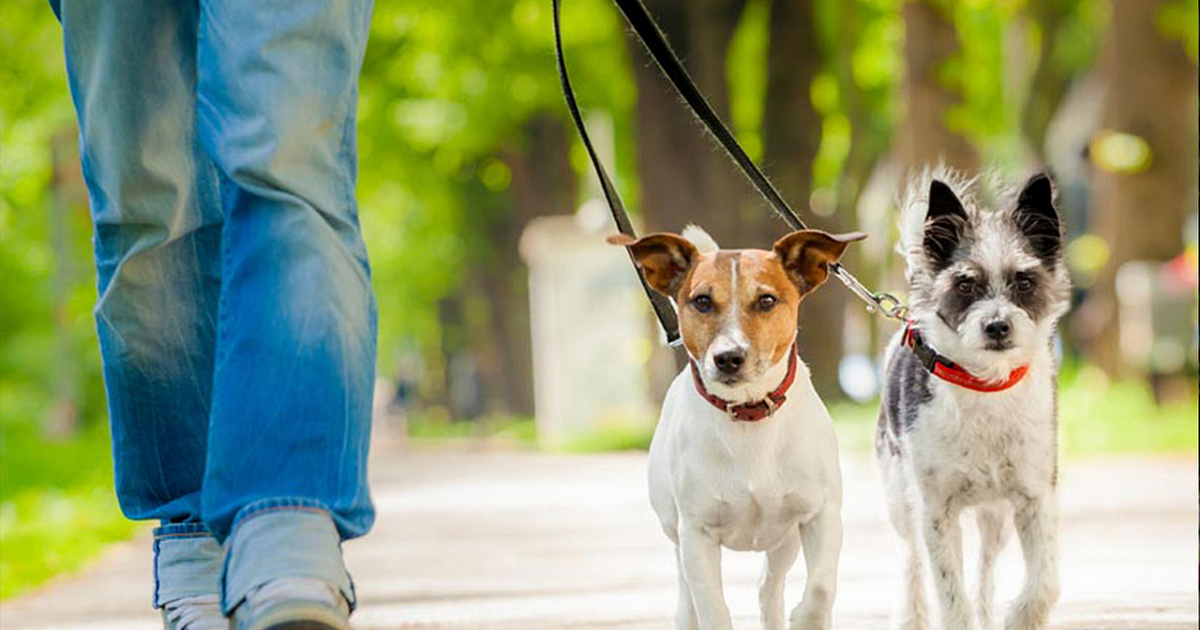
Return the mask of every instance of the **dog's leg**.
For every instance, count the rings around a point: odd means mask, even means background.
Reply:
[[[889,519],[905,545],[906,565],[904,590],[906,599],[901,609],[897,627],[901,630],[927,630],[929,617],[924,578],[924,549],[920,541],[919,530],[916,524],[917,517],[905,483],[904,473],[898,458],[880,460],[884,473]]]
[[[976,508],[976,518],[980,534],[981,543],[977,600],[978,619],[981,630],[988,630],[992,629],[994,592],[993,572],[995,559],[1006,543],[1006,511],[1002,505],[981,505]]]
[[[692,597],[683,569],[680,546],[676,544],[676,553],[678,580],[678,602],[675,629],[680,630],[699,630],[699,625]]]
[[[832,610],[836,594],[838,564],[842,543],[842,525],[839,504],[825,505],[821,512],[801,527],[801,537],[807,570],[805,589],[802,601],[792,613],[790,621],[790,630],[829,630],[832,619]]]
[[[684,577],[692,599],[699,625],[702,630],[731,630],[732,626],[729,612],[723,596],[721,569],[721,550],[718,542],[710,536],[706,534],[697,526],[682,523],[679,538],[680,559]]]
[[[1005,624],[1006,630],[1041,630],[1045,625],[1050,609],[1057,600],[1059,592],[1057,564],[1057,514],[1055,498],[1052,490],[1039,497],[1031,497],[1015,506],[1014,522],[1021,544],[1026,566],[1026,581],[1023,589],[1010,611]]]
[[[759,599],[762,623],[764,630],[784,630],[784,602],[783,598],[786,575],[796,560],[800,547],[800,536],[798,530],[794,535],[789,537],[777,548],[768,552],[759,586]]]
[[[923,566],[924,560],[924,552],[918,540],[906,539],[905,601],[902,610],[899,628],[903,630],[927,630],[929,626],[928,601],[926,597]]]
[[[959,521],[960,509],[942,502],[927,505],[924,517],[924,535],[935,586],[939,597],[942,627],[947,630],[973,630],[975,624],[966,595],[962,573],[962,552],[961,529]]]

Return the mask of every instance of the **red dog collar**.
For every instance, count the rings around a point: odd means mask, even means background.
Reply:
[[[937,352],[927,344],[921,332],[914,321],[909,320],[906,325],[902,340],[903,344],[911,350],[925,369],[935,376],[945,381],[974,391],[987,393],[1002,391],[1012,387],[1022,380],[1028,371],[1030,365],[1022,365],[1010,372],[1006,379],[999,381],[985,381],[971,374],[955,363]]]
[[[789,352],[789,361],[787,373],[780,385],[774,390],[768,393],[765,398],[756,402],[732,405],[727,401],[709,393],[703,383],[695,361],[689,360],[696,390],[702,397],[716,408],[729,414],[731,418],[738,421],[755,422],[771,416],[786,400],[786,394],[795,380],[797,365],[797,351],[794,343]]]

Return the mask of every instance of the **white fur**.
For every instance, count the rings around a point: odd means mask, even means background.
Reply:
[[[758,594],[765,630],[784,629],[783,579],[803,546],[809,573],[802,602],[791,614],[789,627],[794,630],[829,630],[842,537],[841,514],[842,489],[836,439],[828,412],[812,386],[807,366],[798,361],[796,378],[783,405],[770,417],[757,422],[737,422],[699,396],[688,368],[670,386],[650,450],[649,477],[650,500],[666,534],[676,546],[679,575],[677,630],[730,630],[732,621],[723,596],[720,568],[721,547],[768,554]],[[787,371],[786,357],[753,382],[732,389],[713,382],[709,392],[735,402],[755,401],[776,387]]]
[[[1056,363],[1051,353],[1051,338],[1067,304],[1063,295],[1038,322],[1001,296],[978,302],[956,330],[936,316],[936,297],[951,289],[946,274],[936,278],[922,251],[922,234],[930,179],[936,178],[949,184],[961,200],[974,228],[969,247],[973,259],[994,271],[1037,267],[1041,262],[1018,246],[1020,236],[1004,213],[1012,210],[1012,195],[1006,191],[995,194],[997,210],[986,210],[976,198],[977,181],[937,168],[919,177],[905,196],[901,249],[906,259],[910,284],[926,283],[912,303],[912,312],[934,348],[981,378],[1001,379],[1019,365],[1030,365],[1026,378],[1008,390],[983,394],[930,377],[931,400],[920,407],[912,427],[901,436],[887,434],[900,445],[899,454],[880,448],[891,521],[907,546],[906,601],[899,623],[904,630],[927,630],[933,626],[925,600],[923,574],[927,562],[933,576],[942,630],[968,630],[992,628],[992,563],[1005,542],[1005,524],[1011,514],[1023,549],[1027,571],[1026,586],[1008,613],[1006,630],[1041,630],[1058,593],[1056,522]],[[965,508],[974,508],[983,541],[975,610],[964,587],[959,517]],[[997,315],[1012,320],[1014,348],[1001,352],[983,350],[982,321]],[[1064,293],[1068,284],[1061,262],[1053,276]],[[907,352],[896,337],[888,353]]]
[[[719,247],[715,240],[702,228],[693,224],[687,224],[680,235],[693,244],[701,254],[709,253],[718,251]]]
[[[906,580],[906,605],[901,625],[906,630],[931,629],[924,600],[922,570],[926,558],[933,575],[944,630],[966,630],[991,627],[991,562],[1004,544],[1003,523],[1014,510],[1028,569],[1026,588],[1013,607],[1006,628],[1010,630],[1041,629],[1058,592],[1055,528],[1055,482],[1056,441],[1054,415],[1055,395],[1052,376],[1056,368],[1048,348],[1034,355],[1027,377],[1011,389],[993,393],[978,393],[933,378],[930,382],[933,399],[925,405],[909,433],[904,436],[903,456],[882,455],[891,521],[909,549],[909,568]],[[981,523],[982,555],[977,607],[973,615],[962,575],[960,513],[973,506]],[[891,352],[907,352],[895,339]]]

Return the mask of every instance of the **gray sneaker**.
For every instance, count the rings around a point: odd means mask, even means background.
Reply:
[[[243,602],[235,608],[229,622],[228,630],[349,630],[349,604],[338,589],[321,580],[312,578],[286,578],[271,581],[252,590]]]
[[[183,598],[166,603],[162,608],[162,612],[165,630],[227,630],[228,622],[220,610],[219,597],[214,594],[201,596]]]

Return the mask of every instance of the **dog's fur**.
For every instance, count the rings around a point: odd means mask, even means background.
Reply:
[[[1052,182],[1043,174],[1032,177],[1019,192],[940,168],[925,173],[912,184],[902,200],[901,250],[906,260],[912,314],[932,347],[979,378],[999,382],[1020,365],[1030,365],[1027,376],[1010,389],[993,393],[976,392],[930,376],[896,336],[886,359],[886,387],[878,424],[877,453],[883,471],[891,521],[907,546],[906,601],[899,624],[905,630],[925,630],[932,627],[923,590],[925,559],[932,572],[943,630],[968,630],[991,627],[993,561],[1006,542],[1008,516],[1012,515],[1026,561],[1026,585],[1008,614],[1005,627],[1010,630],[1041,630],[1058,595],[1056,552],[1056,364],[1051,345],[1057,322],[1069,306],[1069,282],[1063,259],[1063,230],[1054,206]],[[982,542],[976,609],[972,611],[962,576],[960,512],[973,506]],[[1006,321],[1012,331],[1001,341],[987,335],[986,325]]]
[[[784,577],[803,546],[808,572],[803,601],[791,614],[790,627],[797,630],[829,630],[842,535],[840,512],[842,489],[835,436],[829,414],[812,386],[807,368],[797,359],[796,376],[784,403],[770,416],[756,422],[737,422],[702,398],[687,367],[670,386],[650,451],[649,486],[651,503],[676,551],[679,591],[676,629],[728,630],[732,626],[721,583],[721,547],[768,554],[758,593],[763,625],[768,630],[784,628]],[[849,242],[865,237],[857,234],[837,237],[813,230],[796,231],[779,240],[772,250],[720,250],[704,232],[690,227],[684,235],[654,234],[638,239],[614,236],[609,242],[629,247],[650,286],[676,301],[684,344],[709,392],[733,403],[758,401],[779,385],[786,375],[802,297],[827,279],[830,264],[837,261]],[[733,351],[743,358],[735,372],[718,367],[719,356]]]

